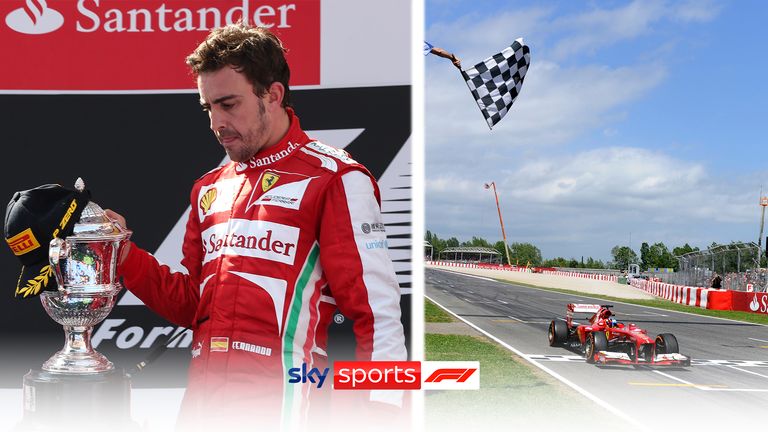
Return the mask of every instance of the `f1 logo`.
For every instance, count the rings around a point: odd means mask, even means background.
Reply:
[[[437,382],[441,382],[444,380],[452,380],[461,383],[465,382],[478,368],[444,368],[436,370],[424,381],[428,383]]]
[[[422,384],[422,389],[427,390],[478,390],[480,387],[480,366],[478,361],[424,361],[422,364],[422,375],[427,377]]]

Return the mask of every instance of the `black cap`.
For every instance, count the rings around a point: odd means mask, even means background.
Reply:
[[[25,298],[38,295],[42,290],[55,291],[57,286],[53,270],[49,263],[48,255],[50,241],[54,238],[64,238],[72,234],[75,226],[90,198],[90,192],[86,190],[81,192],[64,188],[60,185],[48,184],[29,190],[16,192],[8,204],[5,219],[4,232],[6,241],[23,266],[14,296]]]

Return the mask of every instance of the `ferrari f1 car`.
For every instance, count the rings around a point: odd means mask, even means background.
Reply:
[[[647,331],[632,324],[619,323],[613,316],[610,305],[580,304],[567,304],[566,320],[553,320],[550,324],[548,332],[549,346],[567,346],[581,349],[585,356],[587,363],[608,364],[670,366],[690,366],[691,358],[679,353],[679,346],[675,336],[669,333],[658,334],[655,339],[648,336]],[[592,314],[588,324],[578,324],[573,321],[574,313],[585,313]]]

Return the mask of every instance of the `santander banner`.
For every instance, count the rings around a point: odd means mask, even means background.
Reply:
[[[269,27],[289,48],[287,57],[292,73],[290,85],[295,86],[320,84],[320,1],[314,0],[19,0],[5,0],[0,3],[0,37],[10,62],[5,62],[0,89],[9,90],[95,91],[104,90],[168,90],[195,89],[196,85],[184,61],[192,48],[202,41],[211,29],[242,20],[248,23]]]
[[[732,310],[751,312],[764,314],[768,314],[768,293],[743,292],[741,291],[730,291],[732,294]]]

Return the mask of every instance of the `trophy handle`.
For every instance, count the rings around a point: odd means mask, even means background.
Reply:
[[[60,264],[60,259],[67,257],[69,252],[67,242],[60,238],[53,238],[49,245],[49,262],[54,271],[56,279],[60,289],[64,288],[62,284],[64,279],[61,271]]]

